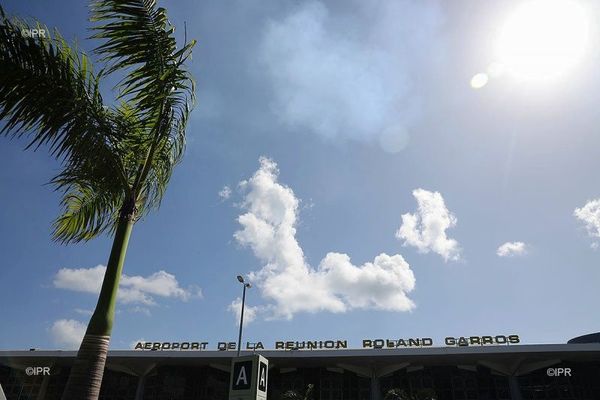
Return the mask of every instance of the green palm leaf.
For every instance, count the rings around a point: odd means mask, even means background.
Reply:
[[[182,156],[185,145],[185,125],[194,100],[194,81],[182,65],[190,57],[195,41],[191,41],[178,50],[174,35],[175,29],[168,20],[165,9],[157,7],[155,0],[136,0],[120,1],[110,0],[94,2],[92,6],[92,20],[100,24],[93,28],[95,34],[91,37],[104,41],[95,50],[109,66],[106,72],[126,71],[128,75],[118,84],[119,96],[133,106],[144,131],[141,135],[147,135],[144,142],[148,145],[139,161],[138,169],[133,185],[140,214],[159,205],[171,175],[172,169]]]
[[[51,153],[63,163],[63,171],[51,181],[57,189],[64,192],[63,204],[65,211],[55,222],[54,238],[62,243],[90,239],[113,225],[106,218],[106,214],[112,214],[114,210],[102,208],[108,204],[116,204],[127,190],[127,174],[121,161],[123,152],[120,148],[124,135],[117,128],[114,113],[104,107],[99,90],[100,76],[95,75],[87,57],[68,45],[56,31],[52,38],[35,39],[24,37],[20,31],[28,25],[20,19],[8,19],[2,10],[0,28],[0,90],[0,119],[5,121],[0,134],[19,137],[27,136],[28,143],[27,147],[36,149],[43,145],[49,146]],[[74,213],[73,201],[78,197],[85,198],[87,206]],[[104,199],[101,203],[89,202],[91,198]]]

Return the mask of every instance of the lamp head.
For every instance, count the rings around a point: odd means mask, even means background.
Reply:
[[[246,282],[245,287],[249,289],[250,288],[253,286],[249,283],[247,283]]]
[[[240,274],[239,276],[238,274],[237,279],[240,283],[244,283],[244,280],[242,276]]]

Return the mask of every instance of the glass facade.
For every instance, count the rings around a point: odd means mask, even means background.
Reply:
[[[277,400],[284,398],[284,393],[293,390],[302,395],[309,384],[315,385],[311,398],[315,400],[358,400],[383,399],[389,390],[399,389],[410,395],[416,396],[427,391],[440,400],[494,399],[511,400],[510,378],[499,374],[485,367],[431,366],[404,368],[380,378],[375,386],[371,379],[338,367],[322,367],[272,368],[269,372],[268,399]],[[226,400],[228,396],[229,373],[206,366],[188,366],[164,365],[156,368],[143,378],[123,372],[106,369],[100,397],[103,400]],[[548,376],[547,369],[543,368],[512,379],[518,385],[521,399],[568,400],[600,400],[600,362],[572,363],[566,362],[552,367],[571,368],[571,376]],[[38,399],[59,400],[69,374],[69,367],[53,367],[50,376],[28,376],[23,369],[0,366],[0,381],[8,400],[34,400]],[[372,396],[371,387],[378,388],[379,396]]]
[[[381,379],[381,386],[383,393],[395,388],[399,388],[412,395],[416,396],[420,393],[429,390],[434,392],[438,399],[458,400],[483,399],[511,400],[508,377],[497,375],[485,367],[478,367],[473,370],[467,370],[454,366],[445,366],[443,367],[430,367],[412,371],[405,369],[396,372],[390,376]]]
[[[24,370],[14,369],[0,366],[0,383],[2,386],[4,393],[8,400],[17,399],[28,400],[30,399],[35,400],[43,382],[43,376],[27,376]]]
[[[281,399],[286,392],[292,390],[300,394],[304,394],[309,384],[315,385],[311,395],[313,399],[330,400],[370,400],[370,379],[358,376],[355,373],[338,368],[295,368],[281,369],[273,368],[269,373],[269,381],[268,398],[273,399]]]
[[[143,399],[148,400],[207,400],[228,399],[229,373],[208,367],[196,367],[164,366],[156,369],[147,376],[144,384]]]
[[[552,366],[554,367],[570,368],[571,372],[571,376],[548,376],[546,368],[538,370],[526,375],[519,377],[519,384],[524,399],[541,399],[546,400],[555,399],[568,400],[591,399],[600,399],[600,362],[592,364],[588,363],[574,363],[570,362]]]

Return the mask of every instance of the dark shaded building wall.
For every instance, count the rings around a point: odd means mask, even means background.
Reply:
[[[486,399],[511,400],[508,377],[496,375],[487,368],[483,367],[478,367],[468,370],[454,366],[443,366],[419,369],[410,371],[405,369],[396,372],[390,376],[381,378],[381,387],[383,393],[395,388],[403,389],[410,395],[416,396],[420,393],[430,390],[434,392],[439,400],[469,399],[488,400]]]
[[[438,400],[513,399],[509,386],[509,378],[499,375],[485,367],[432,366],[402,369],[379,379],[380,396],[371,393],[371,379],[337,367],[291,368],[272,368],[269,373],[268,400],[280,400],[286,391],[291,390],[303,394],[309,384],[314,384],[312,399],[317,400],[368,400],[383,397],[389,389],[401,389],[409,394],[416,395],[426,390],[434,391]],[[229,373],[206,366],[159,366],[151,371],[143,378],[119,371],[106,370],[101,392],[100,400],[226,400],[228,396]],[[571,368],[573,376],[550,377],[543,368],[517,378],[522,400],[538,399],[549,400],[600,400],[600,362],[576,363],[570,362],[554,366]],[[54,367],[50,376],[27,376],[23,370],[0,365],[0,381],[8,400],[59,400],[69,373],[69,367]]]
[[[582,399],[589,400],[596,399],[600,400],[600,360],[595,363],[579,363],[571,362],[554,365],[553,368],[570,368],[572,372],[571,376],[556,376],[552,377],[548,376],[546,368],[537,370],[518,378],[520,388],[525,400],[534,399],[541,399],[545,400],[554,399],[577,400]]]

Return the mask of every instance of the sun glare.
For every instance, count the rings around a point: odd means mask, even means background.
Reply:
[[[588,40],[588,21],[583,7],[574,0],[532,0],[518,6],[506,22],[501,31],[496,49],[498,60],[509,73],[520,79],[542,81],[562,76],[578,63],[584,55]]]

